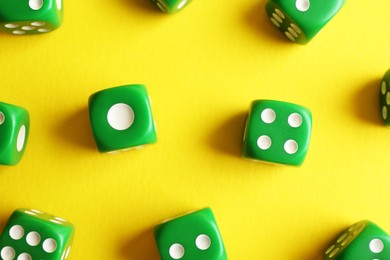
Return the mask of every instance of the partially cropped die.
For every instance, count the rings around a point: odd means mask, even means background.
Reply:
[[[324,256],[324,260],[364,260],[373,259],[371,260],[379,259],[383,260],[390,259],[390,237],[380,227],[369,221],[365,220],[357,223],[346,229],[332,244],[326,251]]]
[[[301,44],[305,44],[311,40],[336,14],[344,4],[346,0],[268,0],[266,7],[266,11],[272,23],[290,40]]]
[[[270,100],[257,100],[252,103],[247,120],[243,140],[242,156],[250,159],[297,166],[302,164],[307,153],[311,134],[312,122],[311,112],[307,108],[294,104],[285,102]]]
[[[182,9],[182,8],[188,4],[191,0],[152,0],[163,12],[170,13],[175,13]]]
[[[171,260],[175,259],[190,260],[226,260],[227,257],[221,236],[211,209],[208,208],[169,220],[155,227],[155,239],[162,260]]]
[[[0,164],[7,165],[15,165],[19,163],[23,156],[25,149],[28,137],[30,127],[30,123],[29,114],[27,110],[21,107],[5,103],[0,102]]]
[[[148,144],[155,143],[157,140],[155,126],[152,114],[150,100],[146,89],[144,85],[127,85],[106,89],[98,92],[90,96],[89,101],[89,115],[95,141],[100,152],[111,152],[139,147]]]
[[[61,25],[63,17],[63,5],[62,0],[0,0],[0,29],[8,33],[16,35],[33,34],[37,34],[49,32],[55,30]]]
[[[8,260],[30,260],[34,259],[57,260],[64,260],[68,258],[71,248],[74,235],[74,226],[69,222],[59,217],[53,216],[34,209],[18,209],[13,212],[6,225],[0,238],[0,253],[1,259]]]
[[[381,82],[380,93],[380,106],[381,116],[385,124],[388,125],[390,124],[390,68],[385,74]]]

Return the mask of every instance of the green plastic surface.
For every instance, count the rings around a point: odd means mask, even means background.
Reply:
[[[27,141],[30,127],[30,123],[29,114],[27,110],[21,107],[5,103],[0,102],[0,164],[7,165],[17,165],[22,158],[25,151]]]
[[[162,260],[170,260],[174,259],[189,260],[225,260],[227,257],[221,237],[214,217],[211,209],[205,207],[205,209],[188,214],[165,222],[155,227],[155,239]]]
[[[266,7],[266,12],[274,25],[288,38],[292,41],[302,44],[306,44],[334,17],[344,4],[346,0],[268,0]]]
[[[8,33],[16,35],[35,34],[50,32],[60,27],[63,19],[63,4],[62,0],[47,0],[43,1],[39,0],[0,0],[0,29]]]
[[[20,259],[65,260],[69,256],[74,235],[74,226],[67,221],[61,218],[47,214],[37,210],[31,209],[18,209],[12,214],[7,223],[0,238],[0,251],[1,259],[9,260],[12,259]]]
[[[252,102],[245,128],[243,141],[242,156],[249,159],[266,161],[270,162],[297,166],[302,164],[307,153],[310,139],[312,124],[312,118],[311,113],[307,108],[294,104],[285,102],[269,100],[259,100]]]
[[[147,144],[155,143],[157,139],[148,93],[144,85],[127,85],[106,89],[98,92],[90,96],[89,101],[89,115],[94,137],[98,148],[100,152],[110,152],[138,147]]]
[[[390,237],[380,227],[369,221],[363,220],[346,229],[332,244],[326,251],[324,256],[324,260],[373,260],[377,259],[384,260],[390,259]]]
[[[163,12],[171,14],[179,11],[185,7],[191,0],[152,0]]]
[[[381,116],[385,124],[388,125],[390,124],[390,68],[385,74],[381,82],[379,98],[380,102],[380,106]]]

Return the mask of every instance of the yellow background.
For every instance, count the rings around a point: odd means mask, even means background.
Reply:
[[[386,0],[371,2],[360,0],[348,1],[338,15],[306,46],[290,43],[270,23],[264,11],[265,0],[227,1],[207,1],[195,0],[179,13],[172,15],[163,14],[148,0],[84,0],[65,2],[65,19],[61,28],[54,32],[37,36],[16,36],[0,34],[0,71],[1,101],[22,106],[30,111],[31,129],[26,152],[19,166],[0,168],[0,225],[2,229],[13,209],[31,207],[66,218],[76,225],[76,235],[70,259],[159,259],[151,229],[162,220],[179,214],[209,206],[213,209],[230,259],[307,260],[319,259],[331,241],[346,227],[362,219],[372,220],[386,230],[390,230],[390,191],[390,130],[381,123],[378,101],[380,79],[390,66],[390,2]],[[274,99],[296,103],[310,108],[313,115],[313,130],[309,152],[302,167],[277,166],[254,162],[240,158],[240,148],[245,117],[251,102],[256,99]],[[158,132],[158,143],[144,148],[113,155],[98,153],[92,137],[87,110],[88,97],[94,92],[110,87],[134,83],[146,83],[153,105],[153,110]]]

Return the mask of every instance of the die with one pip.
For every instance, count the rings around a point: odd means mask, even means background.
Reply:
[[[161,10],[162,11],[166,13],[175,13],[182,9],[182,8],[188,4],[191,0],[152,0]]]
[[[310,139],[312,124],[312,119],[311,112],[305,107],[290,103],[271,100],[255,100],[251,105],[244,132],[242,152],[243,157],[250,159],[297,166],[302,164],[307,153]]]
[[[14,260],[12,259],[23,260],[42,259],[49,260],[64,260],[68,258],[71,248],[74,235],[74,226],[69,222],[61,218],[33,209],[18,209],[13,212],[6,225],[0,238],[0,255],[2,260]]]
[[[0,29],[8,33],[16,35],[37,34],[49,32],[55,30],[61,25],[63,17],[63,4],[62,0],[0,0]]]
[[[0,102],[0,164],[7,165],[17,165],[22,158],[24,154],[29,132],[30,126],[30,121],[29,114],[27,110],[21,107],[6,103]]]
[[[266,11],[272,23],[290,40],[301,44],[305,44],[311,40],[337,13],[345,3],[345,0],[268,0],[266,7]]]
[[[97,92],[89,97],[89,113],[91,125],[96,144],[100,152],[111,152],[139,147],[148,144],[155,143],[157,140],[155,126],[152,114],[150,100],[146,89],[144,85],[126,85],[107,89]]]
[[[349,260],[386,259],[390,259],[390,238],[386,232],[372,222],[364,220],[354,224],[342,232],[342,233],[332,244],[326,251],[324,255],[324,260]]]
[[[206,208],[195,212],[166,221],[155,227],[155,239],[162,260],[171,260],[175,259],[188,260],[226,260],[227,257],[221,236],[219,231],[213,214],[210,208]]]

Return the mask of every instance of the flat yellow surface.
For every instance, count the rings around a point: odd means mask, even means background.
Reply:
[[[195,0],[179,13],[172,15],[162,14],[149,0],[83,0],[65,2],[65,19],[61,28],[54,32],[37,36],[16,36],[0,34],[0,100],[28,108],[31,118],[31,130],[26,152],[19,166],[0,168],[0,225],[2,229],[13,209],[24,207],[36,208],[70,220],[76,227],[76,235],[70,259],[136,259],[159,260],[152,233],[152,228],[166,218],[208,206],[213,208],[230,260],[264,259],[269,260],[318,260],[330,242],[346,227],[362,219],[369,219],[389,231],[390,130],[381,123],[378,105],[379,81],[390,65],[390,2],[386,0],[371,2],[360,0],[348,1],[338,15],[306,46],[290,43],[270,23],[264,11],[265,0],[227,1],[207,1]],[[313,115],[313,130],[309,152],[302,167],[277,166],[240,159],[240,149],[245,118],[250,103],[256,99],[273,99],[296,103],[310,108]],[[145,148],[112,155],[98,153],[91,132],[87,110],[88,97],[94,92],[110,87],[141,82],[147,86],[153,105],[153,110],[158,132],[158,143]]]

